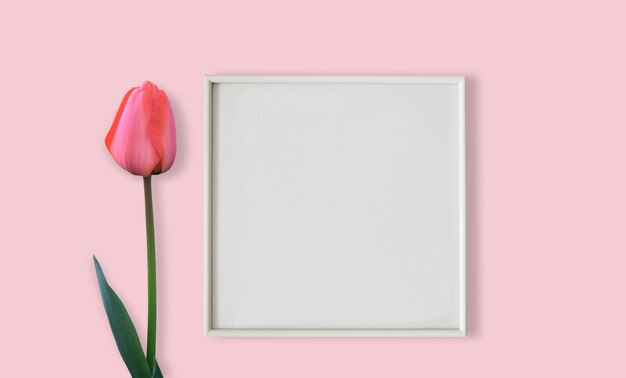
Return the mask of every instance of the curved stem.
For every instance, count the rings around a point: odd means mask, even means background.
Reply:
[[[144,189],[146,224],[147,248],[148,282],[148,321],[147,344],[147,350],[146,355],[148,364],[151,370],[154,371],[155,362],[156,340],[156,317],[157,313],[156,292],[156,257],[155,246],[154,223],[152,198],[151,177],[153,176],[143,177]]]

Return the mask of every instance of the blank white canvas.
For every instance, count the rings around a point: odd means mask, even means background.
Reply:
[[[215,329],[460,329],[461,310],[460,243],[462,224],[460,158],[460,92],[457,83],[241,83],[213,83],[211,111],[212,134],[211,295],[211,327]]]

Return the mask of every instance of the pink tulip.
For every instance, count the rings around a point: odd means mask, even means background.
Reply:
[[[172,110],[167,95],[155,85],[147,81],[140,87],[131,88],[124,97],[116,115],[111,128],[105,139],[105,144],[115,161],[123,168],[132,174],[146,177],[151,175],[166,172],[174,162],[176,150],[176,140],[175,123]]]

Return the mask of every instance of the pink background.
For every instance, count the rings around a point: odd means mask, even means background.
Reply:
[[[154,180],[160,293],[158,354],[166,377],[531,377],[624,377],[626,260],[625,97],[624,10],[622,1],[431,1],[220,1],[196,2],[117,1],[97,2],[74,1],[6,2],[0,6],[1,95],[0,284],[0,375],[8,377],[123,377],[127,374],[113,342],[98,293],[90,254],[98,255],[113,286],[121,295],[145,338],[145,247],[141,180],[119,169],[105,151],[103,140],[126,88],[150,79],[169,92],[178,123],[179,151],[173,171]],[[218,339],[203,337],[203,74],[463,74],[468,76],[469,337],[464,339]]]

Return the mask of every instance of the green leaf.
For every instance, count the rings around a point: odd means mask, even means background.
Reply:
[[[153,374],[152,378],[163,378],[163,376],[161,372],[160,368],[158,364],[159,363],[155,361],[156,365],[156,369],[154,373]]]
[[[111,329],[119,351],[130,373],[133,378],[151,378],[155,377],[151,373],[136,330],[131,319],[122,302],[107,282],[105,276],[99,263],[95,256],[93,258],[99,285],[100,291]]]

